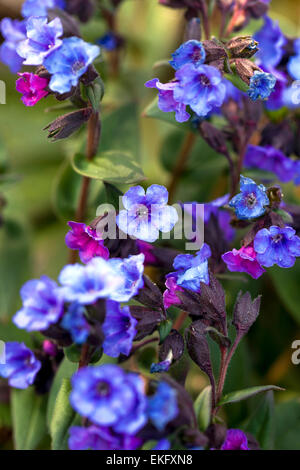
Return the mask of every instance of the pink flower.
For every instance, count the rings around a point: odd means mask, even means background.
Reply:
[[[17,91],[24,95],[20,98],[26,106],[33,106],[39,101],[43,98],[47,96],[49,92],[45,89],[48,87],[48,80],[32,73],[26,73],[21,73],[17,74],[22,78],[17,79],[16,86]]]
[[[83,223],[79,223],[70,221],[68,224],[71,228],[71,229],[67,234],[65,238],[66,245],[71,249],[75,250],[79,250],[79,254],[80,258],[83,263],[87,263],[94,257],[101,257],[105,259],[109,259],[109,253],[108,249],[104,246],[104,242],[101,236],[97,234],[96,230],[88,226]]]
[[[243,246],[238,250],[234,249],[222,255],[222,259],[226,264],[229,271],[236,272],[245,272],[255,279],[258,279],[265,271],[256,259],[257,255],[252,245],[247,246]]]
[[[137,239],[136,242],[137,247],[140,253],[142,253],[146,256],[145,257],[144,265],[156,265],[158,261],[154,254],[153,253],[153,246],[149,243]]]
[[[163,296],[164,305],[166,309],[170,307],[172,305],[177,305],[181,303],[181,300],[177,297],[176,292],[181,291],[183,291],[183,288],[177,285],[175,277],[171,276],[166,279],[166,283],[165,284],[167,288],[164,293]]]

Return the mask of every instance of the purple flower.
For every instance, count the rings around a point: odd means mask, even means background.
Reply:
[[[244,432],[238,429],[229,429],[227,432],[226,438],[221,448],[221,450],[249,450],[247,437],[244,433]]]
[[[7,342],[5,346],[5,354],[6,364],[0,364],[0,376],[7,379],[10,386],[15,388],[24,389],[33,384],[36,376],[41,367],[41,363],[35,357],[31,350],[26,347],[24,343],[12,342]]]
[[[64,300],[60,292],[57,283],[46,276],[42,276],[41,278],[28,281],[22,288],[20,293],[23,303],[23,307],[17,312],[13,318],[13,322],[18,328],[25,329],[28,331],[37,331],[47,329],[49,326],[58,322],[63,313]]]
[[[48,355],[54,357],[57,355],[58,349],[57,345],[53,342],[50,340],[44,340],[43,343],[43,351]]]
[[[144,241],[153,242],[157,240],[159,236],[159,232],[167,233],[171,231],[178,220],[178,214],[174,207],[167,205],[168,201],[168,190],[163,186],[153,184],[146,191],[140,186],[136,186],[129,189],[121,199],[126,210],[122,210],[117,217],[117,226],[125,233]]]
[[[279,150],[270,146],[265,147],[249,145],[246,152],[244,164],[246,167],[253,168],[258,168],[262,170],[268,171],[276,174],[280,181],[285,182],[291,181],[294,177],[294,161],[286,156]]]
[[[150,265],[155,265],[159,262],[158,261],[156,257],[153,253],[153,246],[150,244],[141,240],[136,240],[136,244],[138,249],[140,253],[144,254],[145,258],[144,264],[145,266]]]
[[[199,292],[201,283],[209,284],[208,262],[207,260],[211,255],[211,251],[209,246],[205,243],[204,243],[201,248],[196,254],[195,256],[190,254],[183,254],[177,255],[174,261],[173,266],[176,271],[168,275],[175,278],[177,285],[178,285],[184,288]]]
[[[250,84],[247,93],[250,98],[254,101],[259,100],[257,99],[267,100],[274,89],[276,82],[276,78],[270,73],[255,71],[253,75],[250,80]]]
[[[177,297],[176,292],[184,290],[177,284],[176,279],[172,274],[168,274],[167,277],[165,284],[167,289],[165,290],[163,294],[163,298],[164,306],[166,309],[173,305],[177,305],[181,303],[180,299]]]
[[[171,386],[164,382],[160,382],[154,395],[148,399],[148,408],[147,412],[150,420],[159,431],[163,431],[168,423],[174,419],[178,415],[177,392]]]
[[[159,92],[158,99],[158,107],[161,111],[166,112],[175,112],[175,117],[176,121],[181,122],[189,121],[190,115],[186,110],[186,105],[175,100],[174,97],[174,90],[176,86],[176,82],[175,81],[164,84],[160,82],[157,78],[155,78],[145,83],[146,88],[157,88]]]
[[[73,340],[76,344],[83,344],[87,339],[90,333],[90,326],[85,317],[86,313],[85,308],[81,305],[77,303],[74,303],[70,305],[61,322],[61,326],[66,329],[70,333]]]
[[[89,44],[77,37],[64,38],[63,41],[62,46],[52,52],[48,55],[44,61],[44,65],[52,76],[50,83],[50,89],[61,94],[71,91],[72,87],[77,85],[81,76],[86,72],[88,67],[100,53],[100,49],[98,46]]]
[[[108,297],[120,288],[124,283],[124,279],[121,274],[115,272],[104,258],[95,257],[86,265],[74,264],[65,266],[61,272],[59,277],[59,281],[62,286],[60,290],[66,301],[71,302],[77,302],[81,304],[91,304],[95,302],[99,299]]]
[[[226,95],[226,88],[222,80],[222,75],[215,67],[207,65],[201,65],[197,67],[190,63],[180,68],[176,73],[176,77],[177,81],[174,90],[174,100],[190,106],[195,113],[199,116],[205,116],[216,107],[220,107],[222,105]]]
[[[253,219],[259,217],[265,213],[265,206],[269,205],[269,201],[268,197],[266,193],[266,188],[262,185],[258,185],[251,179],[245,177],[241,175],[240,182],[240,188],[241,192],[237,195],[229,202],[229,206],[234,208],[236,215],[238,219],[243,220]]]
[[[295,53],[296,55],[291,57],[287,65],[287,68],[290,75],[293,79],[298,80],[300,79],[300,38],[299,38],[294,41],[294,47]]]
[[[164,438],[160,440],[159,440],[155,446],[152,450],[169,450],[171,446],[171,444],[169,440],[165,438]]]
[[[208,223],[212,214],[217,218],[219,226],[228,242],[232,241],[235,235],[235,231],[230,223],[231,219],[231,214],[228,212],[221,209],[224,205],[228,204],[229,200],[229,194],[227,194],[210,202],[204,204],[204,219],[205,223]]]
[[[119,302],[126,302],[130,300],[133,296],[137,295],[139,289],[143,287],[144,283],[143,279],[144,265],[144,257],[143,253],[138,255],[134,255],[124,259],[118,258],[112,258],[108,260],[108,264],[112,271],[116,277],[121,277],[121,282],[118,286],[118,288],[113,290],[108,297],[112,300]]]
[[[12,73],[16,73],[22,68],[23,59],[17,54],[16,50],[17,46],[22,40],[26,39],[26,22],[24,21],[13,20],[9,18],[5,18],[0,22],[0,27],[1,33],[5,40],[0,47],[0,59],[3,63],[9,67]]]
[[[257,261],[257,255],[252,245],[247,246],[243,246],[238,250],[234,249],[223,254],[222,257],[223,260],[226,264],[229,271],[236,272],[245,272],[255,279],[258,279],[265,271]]]
[[[125,433],[129,435],[134,435],[143,427],[147,420],[147,403],[144,391],[144,383],[140,376],[134,373],[127,373],[116,365],[106,364],[101,366],[89,367],[82,368],[73,376],[72,381],[73,389],[70,396],[70,401],[73,407],[77,412],[85,417],[89,418],[92,422],[101,426],[108,426],[118,433]]]
[[[287,86],[288,81],[287,77],[283,72],[276,69],[267,70],[264,66],[261,68],[267,72],[271,72],[276,78],[276,83],[273,91],[268,99],[265,103],[265,107],[269,110],[273,111],[279,109],[284,106],[289,106],[285,101],[285,93]]]
[[[167,359],[158,363],[152,363],[150,369],[150,373],[156,373],[167,372],[169,369],[172,363],[172,360],[167,360]]]
[[[72,229],[67,233],[65,240],[67,246],[71,249],[75,250],[79,250],[79,254],[80,258],[83,263],[87,263],[94,257],[100,257],[105,259],[109,259],[109,253],[108,249],[104,246],[104,242],[100,234],[97,234],[97,230],[88,226],[83,223],[79,223],[70,221],[68,224]]]
[[[25,59],[23,63],[25,65],[40,65],[44,63],[45,58],[55,50],[61,46],[62,42],[60,38],[63,34],[63,27],[60,19],[56,18],[52,21],[48,23],[47,17],[32,17],[27,20],[26,26],[27,32],[27,39],[19,43],[17,47],[17,52],[21,57]]]
[[[70,435],[69,442],[69,449],[74,450],[134,450],[142,445],[142,440],[134,436],[130,436],[125,434],[117,434],[107,427],[93,425],[86,428],[77,426],[71,427],[69,431]]]
[[[117,357],[121,354],[128,356],[131,350],[133,341],[137,331],[136,326],[138,322],[131,314],[128,305],[122,308],[118,302],[108,300],[106,303],[106,316],[102,328],[105,338],[103,345],[103,350],[105,354],[111,357]]]
[[[257,254],[257,261],[262,265],[269,268],[275,264],[283,268],[288,268],[294,265],[296,258],[300,256],[300,238],[294,233],[296,233],[294,229],[290,227],[281,228],[276,226],[272,226],[268,229],[264,228],[257,233],[254,240],[254,248]]]
[[[64,9],[65,7],[65,0],[27,0],[23,3],[22,8],[22,14],[24,17],[28,17],[33,16],[38,17],[47,16],[48,9],[52,9],[57,8]]]
[[[16,82],[16,90],[23,95],[21,99],[26,106],[33,106],[40,100],[48,95],[48,91],[46,89],[48,86],[48,80],[32,73],[25,72],[27,73],[19,73],[20,78]]]
[[[189,40],[181,45],[172,55],[173,60],[169,61],[172,67],[176,70],[180,69],[184,65],[188,63],[192,63],[196,67],[197,67],[204,63],[206,55],[205,50],[201,42],[194,40]]]
[[[287,41],[279,26],[278,21],[274,21],[266,15],[264,18],[264,24],[260,30],[254,35],[254,39],[259,42],[259,49],[255,57],[256,57],[258,64],[262,65],[265,67],[270,68],[274,67],[279,64],[283,56],[284,52],[284,47]]]

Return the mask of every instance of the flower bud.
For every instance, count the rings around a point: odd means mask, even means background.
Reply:
[[[257,71],[261,72],[261,69],[256,65],[254,63],[247,59],[236,59],[234,62],[235,67],[237,73],[242,80],[249,85],[251,77],[253,76],[255,71]]]
[[[48,131],[48,137],[54,141],[60,140],[68,137],[80,128],[84,123],[88,121],[92,113],[92,108],[84,108],[59,117],[43,129]]]
[[[228,52],[229,58],[245,58],[250,59],[258,50],[258,42],[254,40],[251,36],[242,36],[233,38],[226,44],[226,48]]]
[[[206,58],[205,63],[210,64],[210,62],[213,62],[221,60],[219,59],[225,60],[223,59],[227,58],[227,53],[222,43],[216,40],[204,40],[206,41],[202,41],[203,46],[205,50],[206,56]]]

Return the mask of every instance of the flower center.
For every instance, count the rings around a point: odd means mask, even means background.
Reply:
[[[208,86],[210,85],[210,81],[206,75],[202,74],[199,75],[199,80],[202,86]]]
[[[140,218],[148,218],[149,212],[147,207],[143,205],[142,205],[138,207],[136,211],[136,216]]]
[[[195,62],[199,62],[197,61],[201,60],[202,56],[199,49],[197,49],[193,52],[192,57],[192,61]]]
[[[282,239],[283,238],[282,234],[276,234],[276,235],[272,237],[274,242],[275,243],[279,243]]]
[[[257,201],[255,196],[254,193],[252,193],[248,195],[246,200],[247,202],[247,206],[251,208],[254,207]]]
[[[97,384],[97,389],[98,395],[102,396],[100,397],[104,397],[108,395],[109,395],[110,389],[109,384],[108,386],[107,382],[101,381]]]
[[[84,63],[81,61],[77,61],[73,64],[72,69],[72,71],[75,73],[79,71],[84,67]]]

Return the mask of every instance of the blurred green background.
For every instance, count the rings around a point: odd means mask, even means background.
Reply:
[[[6,67],[0,64],[0,79],[6,83],[7,103],[0,106],[0,194],[5,198],[6,206],[1,211],[3,223],[0,229],[0,340],[26,340],[28,346],[31,338],[11,325],[10,318],[20,306],[19,289],[26,280],[45,274],[55,278],[67,260],[67,250],[64,243],[68,220],[72,219],[77,201],[80,178],[71,172],[67,160],[85,141],[85,129],[66,142],[54,143],[47,141],[47,134],[42,129],[62,112],[45,110],[57,104],[53,98],[47,98],[32,108],[25,108],[15,88],[15,76],[11,75]],[[157,0],[125,0],[118,14],[118,29],[127,41],[126,51],[122,53],[120,78],[116,80],[109,77],[107,55],[104,51],[98,66],[106,85],[102,114],[105,145],[113,147],[115,138],[118,134],[125,138],[129,125],[132,133],[130,146],[138,146],[138,158],[147,178],[146,184],[167,184],[184,133],[182,129],[160,121],[143,117],[143,110],[151,101],[156,93],[143,87],[145,81],[156,76],[164,80],[171,78],[170,69],[159,65],[153,70],[153,63],[168,58],[181,41],[184,24],[181,11],[160,7]],[[285,270],[271,269],[258,281],[238,281],[224,282],[227,294],[228,313],[232,311],[232,306],[239,289],[248,290],[253,294],[263,293],[262,309],[259,319],[239,349],[232,363],[225,391],[231,391],[255,385],[271,383],[287,388],[286,392],[277,393],[275,445],[279,448],[300,449],[300,366],[291,364],[292,341],[300,338],[300,260],[293,269]],[[223,157],[212,152],[199,138],[177,192],[178,200],[206,202],[225,193],[227,189],[227,166]],[[300,2],[296,0],[272,0],[270,16],[278,20],[282,29],[290,36],[300,36]],[[226,417],[232,427],[241,422],[260,405],[266,410],[264,399],[255,399],[231,406]],[[100,17],[82,27],[84,39],[93,42],[105,32],[106,28]],[[93,219],[98,204],[103,203],[104,193],[101,183],[94,182],[91,195],[89,217]],[[188,385],[192,394],[197,395],[207,380],[194,367],[195,372],[188,375]],[[300,203],[300,190],[291,185],[283,185],[286,201]],[[0,14],[2,18],[11,9],[12,14],[16,14],[16,5],[23,2],[0,1]],[[249,25],[250,32],[259,28],[262,22],[256,21]],[[147,362],[147,354],[153,354],[150,348],[141,359]]]

